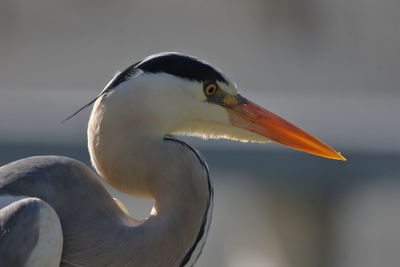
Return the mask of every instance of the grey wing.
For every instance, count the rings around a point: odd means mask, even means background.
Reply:
[[[68,266],[85,261],[87,251],[95,255],[97,247],[92,247],[90,242],[97,242],[95,238],[103,239],[102,235],[93,235],[93,233],[99,233],[108,227],[107,222],[115,220],[119,222],[121,217],[127,218],[126,214],[121,210],[106,189],[99,181],[95,172],[79,161],[59,156],[37,156],[16,161],[0,167],[0,203],[2,195],[37,198],[56,212],[51,218],[57,218],[61,222],[63,239],[57,247],[62,249],[62,263]],[[3,266],[0,258],[0,267]]]
[[[54,210],[45,202],[37,198],[30,197],[16,201],[0,210],[0,266],[7,266],[11,267],[24,266],[59,266],[62,252],[63,239],[60,221]]]

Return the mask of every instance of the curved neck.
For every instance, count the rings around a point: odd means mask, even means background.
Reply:
[[[209,222],[211,218],[212,192],[207,170],[195,152],[188,146],[180,141],[158,138],[138,129],[127,130],[125,125],[120,125],[107,119],[107,114],[94,110],[89,123],[88,133],[89,149],[92,162],[98,172],[107,182],[120,191],[133,195],[154,200],[157,214],[150,216],[144,223],[137,226],[125,228],[124,240],[119,242],[127,243],[123,246],[127,249],[126,257],[130,259],[134,258],[136,266],[179,266],[183,266],[197,257],[196,253],[200,253],[208,228]],[[98,108],[99,102],[94,108]],[[113,129],[109,132],[105,129]]]

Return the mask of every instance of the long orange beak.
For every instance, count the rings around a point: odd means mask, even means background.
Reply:
[[[238,95],[234,102],[231,97],[230,104],[223,103],[229,114],[232,125],[242,128],[266,137],[276,142],[289,147],[312,154],[332,159],[346,161],[344,157],[329,146],[313,136],[282,118],[239,95]]]

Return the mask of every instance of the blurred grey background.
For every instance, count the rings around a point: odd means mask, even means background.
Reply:
[[[41,154],[55,154],[71,156],[90,164],[86,148],[86,127],[89,111],[84,112],[67,122],[60,125],[61,120],[86,103],[102,89],[115,72],[150,54],[165,51],[180,51],[205,59],[222,70],[229,78],[236,81],[241,92],[261,105],[308,130],[340,151],[350,160],[345,163],[319,158],[275,145],[243,144],[217,140],[207,141],[184,138],[203,152],[210,166],[216,193],[214,219],[208,241],[197,266],[248,267],[372,267],[400,266],[400,260],[400,15],[400,2],[393,0],[370,1],[360,0],[253,0],[245,1],[229,0],[200,1],[166,0],[116,1],[6,0],[0,2],[0,162],[4,164],[22,157]],[[134,215],[145,218],[152,203],[114,192],[129,208]]]

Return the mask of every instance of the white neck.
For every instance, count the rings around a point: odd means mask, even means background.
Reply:
[[[137,266],[178,266],[192,247],[204,226],[204,219],[211,216],[211,190],[207,171],[199,160],[196,154],[187,146],[175,141],[164,140],[160,134],[154,134],[154,125],[147,125],[140,117],[145,108],[138,103],[137,115],[130,113],[126,120],[114,118],[125,118],[120,109],[112,109],[112,105],[121,104],[121,98],[110,97],[96,101],[89,123],[88,132],[88,144],[92,162],[94,166],[102,178],[118,190],[129,194],[154,200],[157,213],[142,224],[131,228],[130,234],[126,235],[125,243],[129,249],[128,258],[135,257],[135,263],[142,262]],[[203,240],[207,231],[203,231]],[[196,253],[200,252],[198,247]]]

